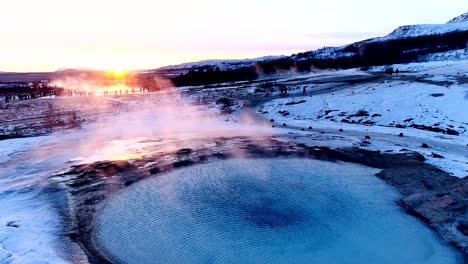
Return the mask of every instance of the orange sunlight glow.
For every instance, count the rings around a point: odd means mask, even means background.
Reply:
[[[122,68],[115,68],[113,69],[105,71],[110,74],[115,78],[121,78],[128,74],[129,72],[129,71]]]

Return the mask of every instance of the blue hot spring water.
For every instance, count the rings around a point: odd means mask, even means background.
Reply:
[[[374,176],[377,170],[355,164],[330,162],[304,159],[250,159],[246,160],[227,160],[180,169],[136,184],[116,194],[105,203],[97,217],[95,238],[100,249],[116,262],[127,263],[423,263],[456,263],[460,261],[458,253],[439,239],[437,235],[418,220],[404,213],[395,203],[399,196],[395,190]]]

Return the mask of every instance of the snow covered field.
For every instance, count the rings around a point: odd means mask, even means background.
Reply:
[[[406,149],[419,152],[425,156],[428,162],[458,177],[468,176],[468,61],[422,63],[392,66],[408,72],[397,76],[385,76],[375,73],[385,68],[375,68],[370,72],[362,72],[355,69],[344,71],[322,71],[305,75],[282,76],[272,81],[226,84],[219,88],[185,87],[167,97],[157,93],[131,97],[101,98],[91,105],[78,98],[57,98],[32,100],[21,104],[30,103],[36,118],[49,110],[50,102],[58,112],[77,110],[78,118],[85,120],[80,127],[64,127],[47,136],[0,140],[0,204],[5,205],[0,208],[0,263],[56,263],[67,262],[56,243],[60,225],[55,207],[41,191],[54,173],[76,164],[105,160],[113,160],[137,158],[151,152],[180,148],[180,145],[171,145],[171,139],[182,138],[188,142],[192,139],[216,136],[246,136],[271,135],[281,140],[289,140],[309,145],[339,147],[357,146],[366,149],[396,152]],[[24,104],[13,108],[24,119],[31,115]],[[279,97],[278,85],[285,85],[290,90],[288,97]],[[16,122],[10,116],[0,115],[1,121]],[[265,83],[273,83],[271,89],[260,88]],[[305,85],[308,95],[302,96],[302,89]],[[256,111],[249,109],[247,105],[254,105]],[[230,99],[229,103],[223,103],[222,98]],[[274,119],[273,129],[269,119]]]
[[[308,131],[309,125],[316,131],[320,131],[358,139],[353,143],[369,149],[392,150],[397,151],[403,148],[414,150],[423,153],[429,162],[459,177],[468,176],[468,152],[466,147],[468,143],[468,85],[463,79],[467,71],[467,61],[439,63],[435,62],[419,64],[405,65],[413,69],[412,73],[389,77],[383,81],[359,84],[337,91],[315,94],[313,89],[321,89],[320,85],[315,86],[308,86],[309,95],[303,96],[296,96],[283,98],[270,101],[261,106],[259,110],[266,119],[273,119],[278,126],[286,124],[287,128],[302,129]],[[421,144],[427,144],[430,148],[423,148]],[[372,140],[363,138],[370,135]],[[402,132],[404,137],[397,137]]]

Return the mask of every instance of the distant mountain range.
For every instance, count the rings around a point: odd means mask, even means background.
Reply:
[[[204,70],[218,67],[222,70],[235,69],[244,67],[278,65],[306,68],[314,67],[323,68],[339,68],[360,67],[420,61],[427,61],[435,58],[442,59],[458,59],[450,57],[454,54],[458,56],[465,54],[468,59],[468,50],[455,53],[451,51],[467,49],[468,37],[468,11],[444,24],[405,25],[398,28],[386,36],[361,41],[340,47],[330,47],[308,52],[301,53],[290,56],[265,57],[261,58],[241,60],[210,60],[163,67],[158,69],[147,71],[154,73],[178,74],[194,70]],[[448,56],[439,56],[444,52]]]

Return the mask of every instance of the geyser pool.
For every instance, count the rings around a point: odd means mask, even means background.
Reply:
[[[305,159],[250,159],[221,161],[181,169],[140,182],[116,194],[105,203],[96,220],[96,240],[100,249],[114,261],[125,263],[445,263],[458,263],[458,253],[439,239],[433,232],[418,220],[404,213],[395,203],[399,195],[395,190],[374,176],[377,170],[354,164],[329,162]]]

